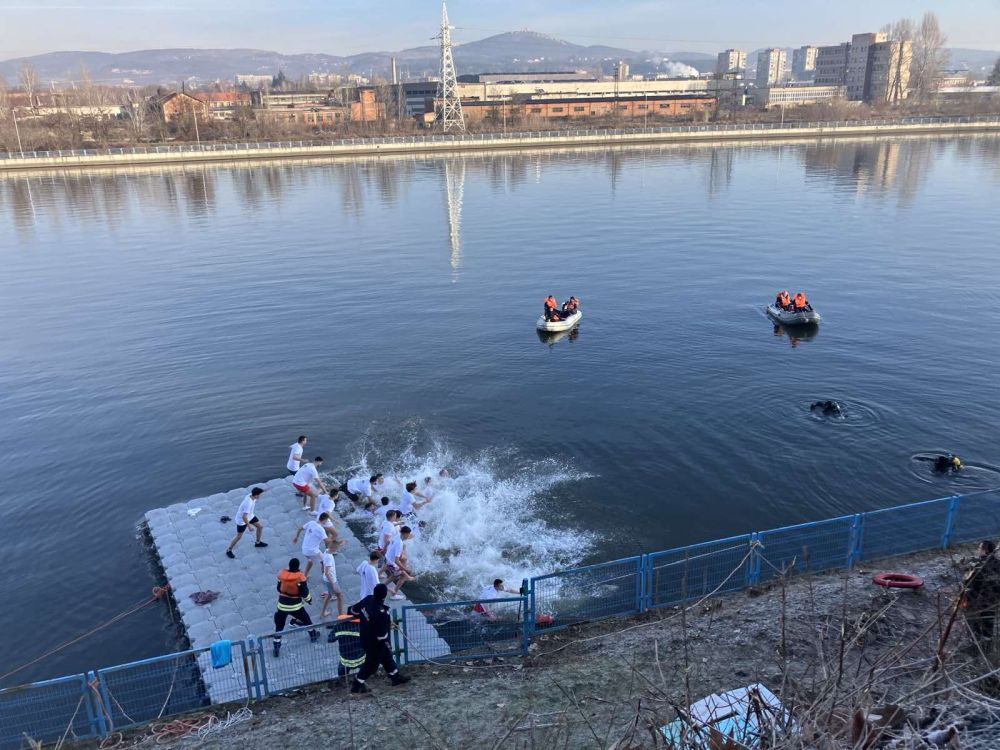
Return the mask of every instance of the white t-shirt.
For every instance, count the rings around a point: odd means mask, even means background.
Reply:
[[[293,478],[293,483],[299,486],[307,486],[317,479],[319,475],[315,466],[311,463],[307,463],[302,465],[296,472]]]
[[[319,496],[316,510],[312,515],[318,520],[320,514],[325,512],[329,514],[332,521],[335,511],[335,503],[328,495],[324,494]]]
[[[290,454],[286,466],[289,471],[296,472],[299,470],[303,452],[303,447],[297,442],[290,446]]]
[[[385,520],[380,528],[377,540],[377,546],[381,549],[386,549],[387,544],[385,540],[387,534],[390,538],[388,544],[390,544],[395,539],[399,538],[399,528],[392,522],[388,520]]]
[[[415,497],[408,491],[404,490],[400,496],[399,505],[399,510],[405,515],[412,513],[414,509],[413,505],[415,501]]]
[[[479,600],[497,599],[506,596],[505,592],[497,591],[492,584],[483,588],[479,596]]]
[[[360,594],[360,599],[373,594],[375,587],[379,581],[378,571],[367,560],[360,564],[356,570],[361,579]]]
[[[366,497],[372,497],[374,493],[371,483],[365,478],[358,477],[350,479],[347,483],[347,488],[349,492]]]
[[[302,551],[304,555],[309,556],[313,555],[319,552],[327,537],[326,531],[317,521],[309,521],[304,525],[303,530],[304,535],[302,545]]]
[[[325,579],[337,582],[337,576],[334,555],[328,552],[322,554],[323,575]]]
[[[249,493],[242,501],[236,515],[236,521],[237,525],[245,525],[254,518],[256,501]],[[244,514],[247,516],[244,521]]]
[[[403,554],[403,542],[400,536],[397,536],[393,538],[388,547],[385,554],[385,560],[388,565],[395,565],[398,557]]]

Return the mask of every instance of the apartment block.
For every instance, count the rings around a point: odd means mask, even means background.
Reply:
[[[819,47],[817,56],[814,84],[832,86],[845,85],[848,100],[873,103],[898,101],[906,97],[909,84],[910,66],[912,59],[912,43],[889,40],[885,32],[854,34],[851,41],[835,46]]]
[[[795,78],[800,81],[813,79],[816,70],[818,51],[818,47],[806,45],[799,48],[793,51],[792,71]]]
[[[716,73],[719,78],[731,77],[742,74],[746,67],[747,59],[745,51],[734,49],[729,49],[719,53],[717,57]]]
[[[785,71],[787,63],[787,54],[784,49],[772,48],[760,52],[757,59],[756,82],[758,86],[770,86],[785,80]]]

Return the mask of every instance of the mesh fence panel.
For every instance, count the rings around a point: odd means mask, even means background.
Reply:
[[[976,541],[988,538],[994,538],[1000,534],[1000,491],[992,490],[963,496],[959,499],[957,511],[955,515],[950,539],[953,544]]]
[[[942,498],[863,514],[860,560],[869,560],[940,547],[945,530],[951,498]]]
[[[249,699],[244,643],[232,643],[232,662],[227,666],[213,670],[209,649],[192,650],[97,671],[102,699],[116,729],[140,724],[163,717],[186,712],[211,704],[245,700]]]
[[[535,617],[534,631],[552,630],[578,623],[611,616],[637,613],[641,607],[643,577],[642,558],[639,556],[557,573],[531,579],[532,604]]]
[[[848,567],[853,545],[854,515],[844,517],[762,532],[758,534],[760,545],[759,580],[766,581],[779,577],[782,570],[794,574]]]
[[[0,750],[12,750],[30,746],[24,736],[47,743],[55,743],[64,735],[69,739],[98,737],[98,730],[93,711],[92,694],[84,675],[75,675],[8,689],[0,691]]]
[[[528,603],[525,597],[508,597],[503,599],[480,600],[435,604],[404,606],[402,612],[402,635],[407,662],[451,660],[521,655],[525,645],[525,614]]]
[[[339,652],[338,643],[328,641],[334,625],[318,624],[314,626],[286,628],[283,632],[279,657],[274,657],[272,633],[258,638],[260,656],[266,678],[266,688],[270,694],[280,692],[311,683],[334,679],[338,677]],[[313,630],[317,633],[315,640],[309,635]]]
[[[647,607],[667,606],[702,597],[714,591],[723,592],[739,590],[747,586],[751,534],[650,554],[647,559],[648,592]]]

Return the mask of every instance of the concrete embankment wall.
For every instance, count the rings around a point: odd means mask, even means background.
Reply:
[[[613,146],[633,144],[702,142],[777,139],[800,139],[987,132],[1000,133],[1000,120],[963,122],[832,123],[806,127],[790,125],[786,127],[768,125],[759,127],[717,128],[713,126],[692,127],[659,132],[572,131],[565,133],[485,136],[459,140],[445,137],[358,139],[325,145],[266,145],[218,150],[192,150],[81,154],[71,155],[52,155],[23,158],[16,156],[0,160],[0,172],[26,170],[224,162],[279,159],[298,159],[429,153],[449,153],[506,149],[525,149],[576,146]]]

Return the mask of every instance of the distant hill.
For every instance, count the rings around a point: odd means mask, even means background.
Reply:
[[[395,55],[401,75],[410,79],[437,74],[439,48],[429,44],[396,52],[376,51],[347,56],[313,53],[288,55],[271,51],[250,49],[156,49],[119,53],[63,51],[0,62],[0,75],[15,86],[23,60],[32,63],[42,84],[64,85],[81,79],[81,65],[97,83],[179,86],[183,82],[193,85],[232,80],[238,74],[276,75],[281,70],[291,80],[312,72],[388,76],[391,56]],[[459,73],[577,69],[600,70],[609,74],[616,60],[625,60],[636,74],[666,73],[672,75],[688,75],[713,71],[716,56],[708,53],[641,51],[602,45],[579,45],[532,31],[514,31],[455,46],[454,54]],[[949,68],[969,69],[978,75],[991,69],[1000,52],[951,48]],[[748,55],[749,70],[754,70],[756,49]]]
[[[111,84],[173,85],[231,81],[238,74],[276,75],[280,69],[290,80],[314,72],[387,76],[393,54],[402,75],[413,78],[436,74],[438,66],[438,47],[429,45],[394,52],[383,51],[341,56],[317,53],[288,55],[270,51],[250,49],[157,49],[118,53],[65,51],[0,61],[0,74],[12,85],[16,84],[22,63],[27,60],[36,70],[40,81],[59,85],[81,80],[81,65],[95,82]],[[685,72],[683,66],[688,65],[701,70],[710,70],[714,56],[697,53],[674,54],[651,51],[636,51],[604,45],[582,46],[532,31],[514,31],[455,46],[455,61],[460,73],[569,69],[609,69],[618,58],[629,62],[636,74],[656,71]]]

